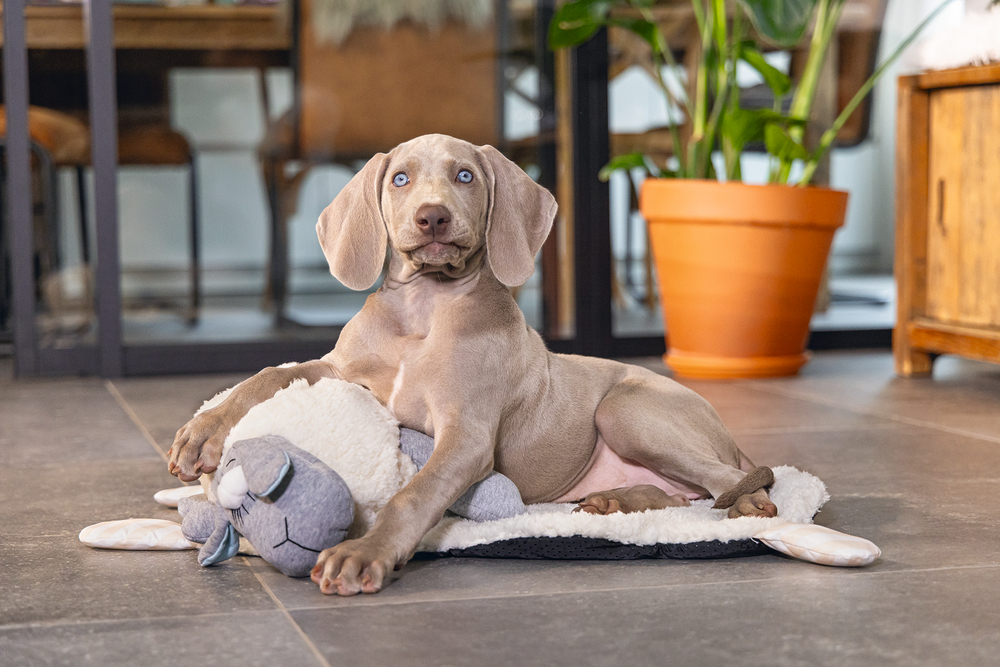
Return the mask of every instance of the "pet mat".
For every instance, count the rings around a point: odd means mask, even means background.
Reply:
[[[775,480],[769,494],[779,509],[778,518],[743,517],[729,520],[726,510],[712,509],[713,500],[693,501],[691,506],[603,516],[573,511],[572,504],[530,504],[524,514],[496,521],[478,522],[453,516],[446,517],[427,533],[416,550],[425,557],[460,557],[549,559],[627,560],[645,558],[690,559],[727,558],[767,554],[776,550],[793,557],[824,565],[857,566],[870,564],[882,554],[870,541],[811,524],[813,517],[829,498],[822,480],[789,466],[773,467]],[[83,530],[80,540],[100,548],[136,549],[193,548],[187,541],[157,540],[131,533],[126,524],[147,525],[149,520],[136,519],[124,521],[102,524]],[[156,524],[162,531],[170,521]],[[115,535],[122,541],[115,545]]]
[[[788,466],[773,468],[775,480],[770,493],[781,515],[774,518],[745,517],[728,520],[726,510],[712,510],[713,500],[693,501],[691,506],[603,516],[573,511],[572,504],[538,504],[528,506],[525,514],[490,522],[476,522],[454,517],[446,517],[425,536],[417,551],[449,556],[542,559],[592,559],[609,560],[651,558],[691,559],[723,558],[770,553],[770,548],[754,538],[758,533],[790,523],[807,525],[829,497],[824,484],[818,478]]]

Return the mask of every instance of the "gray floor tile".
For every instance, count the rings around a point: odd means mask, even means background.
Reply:
[[[152,492],[178,484],[101,380],[13,380],[0,360],[0,450],[7,460],[0,473],[0,664],[176,664],[178,659],[199,664],[322,664],[275,605],[261,581],[292,614],[333,665],[510,664],[581,665],[653,662],[657,664],[894,665],[992,664],[1000,648],[993,621],[1000,609],[1000,556],[994,555],[1000,532],[992,502],[1000,481],[1000,367],[943,357],[932,380],[894,379],[888,353],[819,353],[797,378],[750,382],[688,383],[715,405],[745,451],[759,464],[797,466],[823,478],[833,496],[816,522],[875,541],[884,557],[872,567],[851,571],[817,566],[777,555],[718,561],[559,562],[471,559],[412,561],[377,595],[342,599],[321,595],[310,581],[287,578],[259,559],[236,559],[216,568],[200,568],[194,552],[121,552],[92,550],[76,540],[81,527],[99,521],[140,515],[177,520],[177,513],[153,503]],[[142,424],[163,446],[203,401],[243,376],[116,380],[114,385]],[[195,636],[212,638],[213,651],[177,639]]]
[[[202,568],[197,563],[195,551],[125,551],[93,549],[82,544],[74,537],[44,537],[9,540],[6,536],[0,546],[0,557],[4,570],[0,583],[0,626],[42,622],[150,618],[210,613],[275,609],[274,604],[241,557],[210,568]]]
[[[748,386],[767,391],[804,398],[829,405],[848,408],[876,415],[935,425],[988,438],[1000,444],[1000,366],[953,357],[941,357],[936,361],[932,378],[894,378],[891,355],[866,352],[838,352],[819,355],[807,366],[799,377],[748,382]]]
[[[107,667],[111,666],[174,667],[180,665],[250,667],[322,667],[326,663],[312,651],[289,620],[280,611],[267,611],[166,618],[151,620],[52,625],[0,629],[0,663],[17,667],[84,666]]]
[[[24,381],[0,383],[0,447],[7,465],[27,466],[57,461],[64,462],[140,458],[155,455],[155,451],[100,380]]]
[[[771,465],[790,464],[812,473],[824,481],[832,497],[815,521],[831,528],[870,539],[883,549],[883,560],[875,567],[892,569],[1000,563],[994,547],[1000,538],[1000,529],[991,500],[1000,486],[1000,448],[990,442],[931,429],[903,425],[895,429],[876,429],[863,432],[844,431],[803,434],[776,434],[745,436],[740,442],[759,463]]]
[[[28,470],[21,468],[0,468],[0,513],[3,535],[25,537],[44,535],[62,535],[74,537],[86,526],[103,521],[131,518],[162,518],[178,522],[180,518],[176,511],[156,503],[151,496],[159,490],[181,485],[177,479],[169,475],[162,460],[155,455],[144,460],[90,462],[70,464],[53,463]]]
[[[716,665],[737,664],[798,665],[899,665],[992,664],[1000,648],[994,620],[1000,609],[1000,578],[996,568],[879,575],[840,570],[828,577],[614,591],[334,609],[294,611],[294,617],[329,659],[339,665],[579,665],[660,664]]]
[[[400,571],[392,574],[390,583],[378,594],[344,598],[323,595],[309,579],[293,579],[286,577],[260,559],[249,559],[251,565],[288,609],[332,608],[457,600],[518,595],[545,595],[563,592],[589,592],[617,589],[645,588],[649,586],[690,585],[783,577],[813,576],[815,565],[801,568],[802,563],[776,553],[770,556],[705,561],[687,560],[585,561],[541,561],[506,559],[449,558],[411,561]]]
[[[203,403],[219,392],[245,379],[247,375],[226,374],[224,375],[117,379],[113,384],[146,428],[165,451],[171,445],[176,431],[183,426]]]
[[[808,399],[762,392],[744,382],[677,379],[680,383],[690,388],[705,398],[716,410],[734,436],[744,432],[792,430],[820,430],[880,427],[889,423],[886,419],[843,408],[820,404]],[[658,358],[637,358],[623,360],[644,367],[663,375],[669,375],[666,368]]]

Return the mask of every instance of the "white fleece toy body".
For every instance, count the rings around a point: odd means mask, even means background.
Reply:
[[[279,435],[324,462],[341,476],[350,489],[355,501],[355,519],[348,534],[349,538],[361,536],[373,525],[377,512],[417,473],[416,465],[399,448],[399,424],[371,393],[358,385],[335,379],[323,379],[311,386],[303,379],[276,393],[274,397],[255,406],[231,431],[224,444],[224,454],[234,442],[266,435]],[[199,412],[214,407],[223,401],[233,389],[229,389],[206,402]]]

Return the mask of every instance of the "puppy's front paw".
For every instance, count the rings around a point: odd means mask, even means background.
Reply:
[[[354,540],[348,540],[321,552],[311,573],[311,578],[314,583],[318,584],[321,592],[330,595],[350,596],[360,592],[369,593],[376,593],[381,590],[387,574],[394,568],[396,559],[387,550],[370,539],[361,538]]]
[[[186,482],[194,481],[203,473],[213,472],[219,465],[225,438],[228,433],[224,420],[216,409],[210,409],[196,415],[177,432],[173,444],[168,452],[168,471]]]

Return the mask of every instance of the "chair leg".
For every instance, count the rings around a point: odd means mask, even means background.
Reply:
[[[62,254],[60,246],[60,232],[58,202],[59,198],[58,170],[50,160],[46,159],[44,166],[46,183],[43,204],[46,210],[45,216],[49,230],[49,234],[52,245],[52,256],[53,270],[57,271],[62,268]]]
[[[287,263],[286,222],[282,205],[279,180],[282,162],[272,159],[264,159],[262,167],[268,198],[270,218],[269,259],[268,264],[265,303],[273,308],[278,324],[284,316],[285,297],[287,274]]]
[[[280,326],[289,323],[285,315],[288,287],[289,271],[288,222],[295,211],[300,188],[311,168],[311,164],[303,164],[298,172],[290,178],[285,175],[285,162],[279,159],[262,158],[262,169],[267,191],[271,218],[270,253],[268,270],[267,293],[265,297],[265,305],[269,301],[275,312],[276,324]]]
[[[196,157],[192,155],[189,167],[189,220],[190,258],[190,311],[188,315],[188,324],[192,326],[196,324],[199,318],[202,298],[200,267],[200,230],[198,196],[198,181],[196,163]]]
[[[81,255],[83,263],[89,265],[90,261],[89,216],[86,187],[85,165],[77,165],[75,168],[78,209],[79,215],[79,224]]]
[[[37,232],[40,236],[38,243],[38,256],[40,271],[39,280],[43,281],[47,278],[52,277],[60,268],[60,261],[58,225],[58,213],[56,209],[56,185],[55,168],[46,150],[33,143],[33,149],[38,159],[40,175],[39,187],[41,200],[41,225]]]
[[[10,306],[9,279],[9,264],[7,248],[6,199],[6,168],[5,151],[0,147],[0,331],[5,331],[9,315]]]

